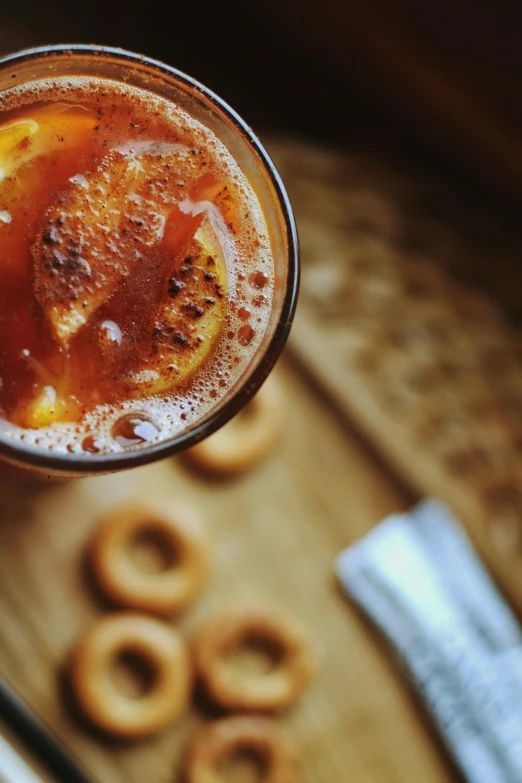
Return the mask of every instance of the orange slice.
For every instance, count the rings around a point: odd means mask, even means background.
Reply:
[[[48,112],[44,113],[35,112],[31,117],[23,118],[0,126],[0,181],[14,176],[21,167],[35,158],[67,147],[82,146],[86,141],[90,132],[96,123],[95,117],[82,109],[73,109],[54,115]]]
[[[33,398],[28,403],[20,404],[13,415],[13,419],[28,428],[37,429],[46,427],[57,422],[68,422],[77,421],[81,414],[81,408],[77,400],[70,396],[66,396],[59,394],[53,386],[45,386],[40,388]]]
[[[189,151],[180,145],[155,145],[150,143],[138,154],[119,149],[112,151],[94,173],[72,177],[69,188],[47,213],[47,219],[33,246],[35,266],[35,292],[49,321],[56,340],[66,346],[77,332],[112,294],[125,276],[129,275],[136,264],[146,261],[146,250],[162,240],[167,216],[172,208],[172,194],[166,192],[163,183],[174,170],[183,172],[184,159],[188,159]]]
[[[226,258],[221,241],[206,214],[185,252],[180,264],[173,271],[168,283],[168,289],[160,303],[154,323],[154,348],[153,359],[142,366],[131,378],[134,392],[152,394],[161,393],[185,381],[205,362],[221,333],[226,319],[228,291]]]

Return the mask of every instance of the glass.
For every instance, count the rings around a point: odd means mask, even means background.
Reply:
[[[40,79],[73,76],[92,76],[130,84],[167,99],[180,106],[212,131],[226,146],[249,180],[256,194],[265,217],[273,252],[275,272],[274,300],[266,333],[249,366],[223,399],[202,419],[185,430],[170,437],[122,452],[93,454],[55,453],[9,440],[7,436],[0,435],[0,457],[19,466],[58,476],[77,476],[111,472],[139,466],[178,452],[207,437],[233,417],[252,398],[272,369],[286,341],[293,318],[297,299],[299,276],[298,242],[294,218],[288,197],[275,166],[259,141],[245,122],[220,98],[197,81],[170,66],[137,54],[114,48],[85,45],[60,45],[25,50],[0,59],[0,109],[4,90]]]

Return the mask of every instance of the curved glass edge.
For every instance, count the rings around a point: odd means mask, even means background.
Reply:
[[[273,187],[280,205],[286,231],[288,264],[285,294],[281,311],[274,333],[261,359],[250,375],[239,381],[240,386],[230,399],[224,401],[222,406],[210,412],[209,417],[189,430],[166,440],[124,452],[93,455],[64,454],[54,455],[0,438],[0,457],[18,466],[57,476],[84,476],[104,474],[147,464],[180,452],[209,436],[224,425],[244,407],[260,388],[272,370],[287,340],[293,320],[297,303],[300,276],[298,235],[294,215],[286,189],[272,159],[250,127],[233,108],[206,86],[174,67],[152,58],[115,47],[83,44],[62,44],[30,48],[0,57],[0,70],[9,64],[24,63],[31,59],[60,54],[95,56],[108,55],[127,60],[135,66],[140,63],[156,70],[163,76],[166,72],[208,100],[212,107],[225,115],[258,156]]]

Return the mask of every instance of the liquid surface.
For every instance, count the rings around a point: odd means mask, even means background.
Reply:
[[[253,357],[266,330],[273,293],[273,263],[265,222],[252,188],[227,150],[211,132],[174,105],[140,90],[107,81],[87,79],[61,79],[6,91],[0,97],[0,427],[3,435],[46,450],[93,454],[132,448],[177,434],[208,413],[237,381]]]

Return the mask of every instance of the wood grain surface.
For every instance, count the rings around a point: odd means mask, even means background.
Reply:
[[[204,596],[180,623],[189,640],[207,614],[240,600],[259,597],[291,608],[309,625],[320,651],[321,673],[300,704],[282,719],[301,750],[307,783],[357,780],[364,783],[440,783],[454,779],[389,658],[338,590],[331,573],[334,554],[367,531],[386,514],[406,506],[412,498],[389,479],[383,467],[348,426],[343,424],[286,359],[280,368],[288,404],[287,426],[281,448],[254,472],[234,482],[207,482],[187,471],[179,458],[118,475],[24,488],[7,475],[1,493],[0,545],[0,670],[83,761],[96,779],[105,783],[166,783],[180,780],[179,767],[183,747],[204,714],[195,707],[184,721],[153,740],[133,745],[111,744],[96,737],[75,717],[62,693],[62,673],[69,651],[88,624],[104,610],[90,587],[82,564],[85,547],[100,513],[127,498],[167,496],[190,503],[203,517],[213,540],[213,579]]]
[[[522,363],[520,322],[522,281],[519,263],[522,238],[437,178],[424,176],[421,169],[351,151],[322,150],[296,141],[273,140],[271,151],[287,183],[299,224],[303,264],[300,304],[290,339],[292,349],[325,392],[329,393],[339,415],[352,418],[394,469],[417,493],[442,498],[465,524],[486,563],[518,612],[522,614],[522,573],[519,566],[522,547]]]

